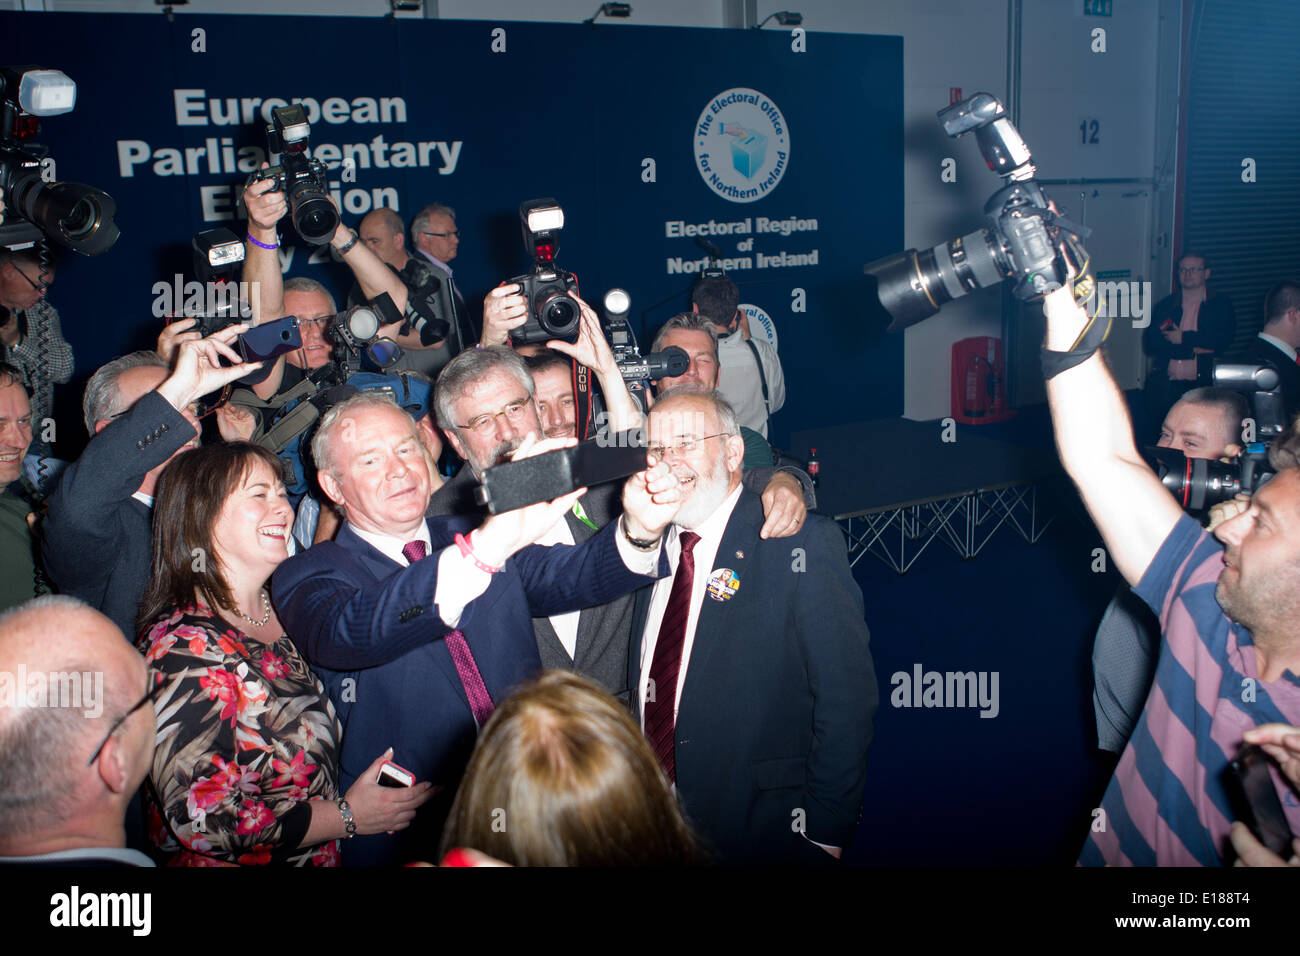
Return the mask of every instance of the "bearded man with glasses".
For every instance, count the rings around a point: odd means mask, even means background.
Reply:
[[[649,455],[669,466],[681,487],[682,503],[663,540],[673,573],[636,594],[628,674],[635,714],[695,829],[716,861],[727,864],[833,865],[854,837],[866,783],[866,758],[878,696],[861,593],[850,571],[843,534],[831,520],[810,514],[800,530],[785,540],[761,537],[764,518],[761,498],[741,485],[744,444],[733,408],[715,392],[684,388],[662,392],[649,414]]]

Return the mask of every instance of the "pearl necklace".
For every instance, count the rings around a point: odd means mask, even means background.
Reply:
[[[249,624],[257,627],[261,627],[267,624],[270,618],[271,610],[268,593],[265,589],[261,589],[261,599],[265,614],[260,620],[256,620],[243,614],[237,607],[235,609],[243,621]]]

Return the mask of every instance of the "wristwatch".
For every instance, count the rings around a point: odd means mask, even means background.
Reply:
[[[348,252],[356,245],[359,240],[359,233],[354,229],[350,229],[351,237],[348,242],[335,250],[340,257],[344,255]]]
[[[625,516],[620,516],[620,527],[624,537],[635,549],[647,552],[655,550],[659,547],[661,539],[647,540],[638,539],[633,537],[628,533],[625,518]]]

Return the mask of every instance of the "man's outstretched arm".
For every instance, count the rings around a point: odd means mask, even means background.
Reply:
[[[1134,443],[1131,422],[1121,393],[1099,351],[1084,362],[1047,380],[1047,390],[1058,450],[1065,469],[1078,488],[1088,510],[1102,534],[1113,561],[1129,584],[1137,584],[1183,512],[1141,457]],[[1071,350],[1088,321],[1085,312],[1075,304],[1068,286],[1049,295],[1044,303],[1047,326],[1045,349],[1062,352]]]

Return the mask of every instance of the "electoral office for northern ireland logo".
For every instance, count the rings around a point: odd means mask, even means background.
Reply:
[[[778,106],[763,94],[750,88],[733,88],[714,97],[701,113],[694,135],[694,151],[696,163],[702,177],[713,191],[729,201],[745,203],[752,202],[769,194],[779,183],[788,165],[789,151],[788,126]]]

